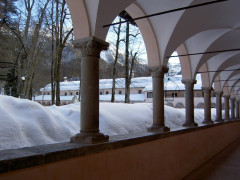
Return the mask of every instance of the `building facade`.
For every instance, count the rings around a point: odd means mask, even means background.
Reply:
[[[165,105],[177,108],[185,108],[185,86],[182,84],[180,75],[173,77],[169,77],[165,78],[164,83],[164,87],[165,97],[164,95]],[[132,78],[130,89],[130,100],[132,103],[139,102],[137,103],[143,102],[152,103],[153,98],[152,85],[152,77],[140,77],[136,78]],[[65,105],[77,102],[81,99],[80,96],[80,81],[69,81],[66,79],[60,83],[60,93],[61,105]],[[101,102],[110,102],[112,94],[112,79],[99,79],[99,98]],[[35,97],[35,101],[43,105],[48,106],[52,104],[51,99],[51,85],[49,84],[42,88],[41,89],[41,95]],[[194,104],[196,108],[203,108],[204,102],[204,96],[203,92],[201,88],[201,80],[200,76],[197,76],[197,82],[194,88],[194,92],[195,102]],[[125,78],[116,78],[115,98],[115,102],[124,102],[125,96]],[[212,97],[212,107],[215,107],[215,97]]]

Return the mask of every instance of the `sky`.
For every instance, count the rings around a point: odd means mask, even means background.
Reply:
[[[141,54],[139,57],[140,58],[144,61],[142,61],[143,64],[147,64],[147,54],[145,44],[142,36],[141,33],[137,36],[137,38],[136,39],[130,48],[140,49]],[[111,45],[111,43],[116,44],[116,39],[117,37],[114,31],[113,32],[113,27],[112,25],[109,29],[106,39],[107,43],[108,41]],[[169,63],[174,64],[178,64],[180,63],[178,57],[174,57],[169,59]],[[130,33],[131,31],[134,35],[137,31],[139,31],[140,33],[139,28],[132,25],[130,27]],[[126,43],[122,42],[120,44],[120,51],[123,55],[125,52],[125,44]],[[123,23],[122,26],[121,30],[123,31],[121,34],[121,38],[123,38],[124,40],[125,34],[124,30],[126,26],[126,23]],[[119,22],[118,17],[113,21],[113,23],[118,22]],[[177,55],[178,55],[176,51],[174,51],[172,55],[176,56]],[[101,56],[104,60],[105,56],[104,53],[102,53]],[[118,25],[115,25],[115,27],[118,27]],[[140,48],[139,47],[140,44]]]

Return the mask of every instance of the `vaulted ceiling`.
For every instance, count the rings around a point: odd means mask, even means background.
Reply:
[[[232,94],[236,95],[238,90],[240,74],[240,70],[234,70],[240,68],[240,50],[224,52],[223,50],[240,49],[240,0],[227,0],[221,2],[174,12],[152,17],[136,20],[136,22],[143,36],[147,51],[148,59],[148,66],[154,66],[167,65],[168,60],[167,56],[169,56],[176,50],[181,54],[185,54],[200,53],[216,51],[223,51],[223,52],[211,53],[181,57],[180,59],[182,67],[183,79],[194,79],[198,72],[202,72],[202,76],[203,86],[208,87],[214,86],[215,89],[219,91],[224,90],[224,94]],[[90,36],[95,36],[104,40],[108,31],[108,27],[102,27],[107,24],[110,24],[121,11],[125,10],[134,18],[175,9],[199,4],[200,3],[212,2],[213,0],[129,0],[68,0],[68,3],[72,17],[74,27],[75,39],[78,39]]]

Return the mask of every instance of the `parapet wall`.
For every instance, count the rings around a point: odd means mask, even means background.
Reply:
[[[0,151],[0,179],[32,179],[36,180],[41,179],[101,179],[105,180],[110,179],[162,179],[173,180],[182,178],[205,162],[240,137],[240,121],[232,121],[224,123],[182,130],[160,134],[156,133],[145,133],[134,135],[114,136],[110,138],[110,142],[96,145],[85,145],[65,143],[13,150]]]

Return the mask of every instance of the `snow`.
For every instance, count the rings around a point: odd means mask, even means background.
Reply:
[[[145,97],[144,94],[130,94],[130,98],[131,102],[136,102],[136,101],[140,102],[144,102],[145,101]],[[35,101],[43,101],[41,100],[47,101],[51,101],[51,95],[39,95],[34,98]],[[111,100],[111,94],[108,94],[104,95],[99,95],[99,100],[102,101],[106,101],[110,102]],[[125,98],[125,95],[123,94],[115,94],[115,101],[118,102],[124,102]],[[60,100],[63,101],[72,101],[74,97],[75,96],[60,96]]]
[[[37,96],[33,99],[36,101],[40,101],[44,100],[47,101],[51,101],[51,95],[40,95],[38,96]],[[68,95],[70,96],[60,96],[60,100],[65,101],[72,101],[74,96],[72,95],[73,96]]]
[[[10,97],[8,96],[0,95],[0,112],[1,116],[0,123],[1,123],[0,130],[0,150],[5,149],[12,149],[31,146],[69,141],[69,138],[78,133],[80,129],[80,103],[78,103],[62,106],[52,106],[46,107],[32,101]],[[115,135],[133,133],[146,132],[148,127],[152,125],[152,103],[147,103],[125,104],[123,103],[100,103],[100,129],[103,133],[111,136]],[[172,131],[181,128],[185,118],[185,109],[176,109],[171,107],[165,106],[165,113],[166,125],[170,127]],[[204,116],[203,109],[195,109],[195,120],[200,126]],[[212,108],[212,119],[215,119],[215,110]]]

